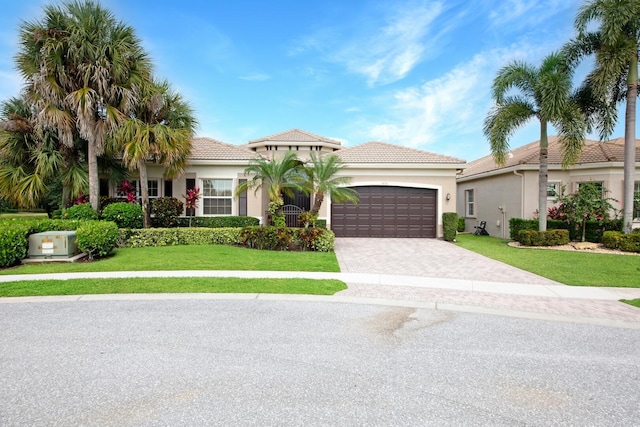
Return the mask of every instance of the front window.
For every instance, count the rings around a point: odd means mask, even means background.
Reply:
[[[634,218],[636,219],[640,219],[640,181],[636,181],[634,185]]]
[[[554,199],[560,195],[560,182],[549,182],[547,185],[547,198],[550,199]]]
[[[148,196],[150,199],[157,198],[159,195],[159,185],[158,180],[148,180]]]
[[[205,215],[232,215],[232,180],[228,179],[206,179],[202,181],[203,213]]]
[[[466,215],[468,217],[475,217],[474,200],[474,190],[466,190],[465,193]]]

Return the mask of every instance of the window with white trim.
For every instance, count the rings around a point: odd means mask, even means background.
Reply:
[[[552,200],[559,196],[560,194],[560,182],[548,182],[547,185],[547,198]]]
[[[640,219],[640,181],[636,181],[634,184],[634,209],[633,207],[634,213],[634,219]]]
[[[232,192],[232,179],[202,179],[202,197],[203,215],[232,215],[232,201],[233,197]]]
[[[159,197],[159,184],[158,180],[148,180],[148,197],[151,199]]]
[[[465,190],[465,216],[470,217],[475,217],[474,189],[471,189],[469,190]]]

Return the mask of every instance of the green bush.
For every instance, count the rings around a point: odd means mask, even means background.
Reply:
[[[312,243],[312,250],[319,252],[331,252],[334,250],[335,242],[335,235],[332,231],[325,228],[318,228],[322,232],[317,235],[315,239]]]
[[[640,252],[640,232],[635,232],[635,229],[631,234],[627,235],[617,231],[605,231],[603,234],[603,245],[608,248],[629,252]]]
[[[466,228],[466,224],[465,219],[464,217],[459,217],[458,220],[457,228],[457,232],[460,233],[464,232]]]
[[[151,203],[153,216],[152,221],[153,226],[163,228],[176,227],[178,224],[178,217],[182,214],[184,206],[183,202],[173,197],[162,197],[153,199]]]
[[[23,224],[16,223],[11,225],[4,225],[0,226],[0,268],[8,267],[16,264],[26,257],[28,244],[29,227]]]
[[[84,203],[82,204],[74,205],[64,210],[62,216],[63,219],[78,220],[97,220],[99,216],[97,212],[92,208],[90,203]]]
[[[116,246],[119,235],[118,228],[115,222],[107,221],[91,221],[79,226],[76,231],[76,241],[79,249],[88,254],[90,259],[107,256],[113,251]]]
[[[285,227],[265,226],[255,226],[243,228],[240,234],[240,243],[251,248],[266,250],[287,250],[292,241],[294,233],[293,229]]]
[[[620,249],[620,243],[624,236],[623,232],[613,231],[605,231],[603,234],[602,242],[605,247],[612,249]]]
[[[120,230],[119,246],[136,247],[147,247],[181,245],[204,245],[209,244],[234,245],[239,243],[240,228],[155,228],[151,229],[134,229]]]
[[[318,228],[322,228],[326,229],[327,227],[327,223],[326,219],[316,219],[315,224],[316,227]]]
[[[456,236],[458,225],[458,217],[457,213],[451,212],[446,212],[442,214],[443,223],[444,241],[454,241]]]
[[[549,230],[545,231],[529,230],[520,230],[517,237],[517,241],[524,246],[552,246],[563,245],[569,243],[569,230]]]
[[[602,242],[602,236],[605,231],[622,231],[622,221],[618,219],[600,222],[598,221],[587,221],[585,232],[585,240],[591,242],[598,243]],[[518,241],[517,237],[520,230],[530,230],[537,231],[539,227],[538,219],[533,220],[517,218],[512,218],[509,220],[510,230],[510,239]],[[570,241],[580,241],[582,235],[581,224],[577,224],[572,226],[564,221],[558,220],[553,220],[549,219],[547,222],[547,230],[558,229],[564,229],[569,231],[569,235]]]
[[[102,219],[116,223],[119,228],[142,228],[143,224],[143,214],[141,206],[135,203],[119,202],[118,202],[107,205],[102,212]]]
[[[4,214],[0,215],[0,219],[23,219],[27,220],[42,219],[47,219],[50,217],[45,213],[11,213],[7,214]]]
[[[191,218],[191,226],[194,227],[219,228],[232,228],[239,227],[241,228],[255,226],[259,225],[259,219],[248,216],[217,216],[215,217],[180,217],[177,219],[178,227],[189,227],[189,221]]]

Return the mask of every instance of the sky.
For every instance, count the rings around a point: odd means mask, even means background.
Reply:
[[[573,20],[583,0],[153,0],[100,0],[102,5],[112,11],[117,18],[133,27],[153,61],[155,77],[166,79],[191,105],[199,122],[196,134],[236,145],[295,128],[338,140],[347,147],[378,140],[471,161],[491,153],[481,127],[492,104],[491,84],[498,70],[513,61],[523,61],[533,66],[574,36]],[[41,19],[43,6],[56,1],[29,0],[5,2],[0,17],[0,101],[19,95],[22,83],[14,65],[20,23]],[[533,120],[509,138],[512,149],[539,139],[539,124]],[[622,115],[611,138],[624,135]],[[576,86],[588,70],[587,64],[576,71]]]

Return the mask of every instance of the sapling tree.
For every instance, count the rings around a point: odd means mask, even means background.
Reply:
[[[195,212],[195,209],[198,207],[197,204],[201,196],[199,187],[197,187],[188,190],[186,195],[181,195],[185,200],[185,207],[189,213]],[[193,215],[189,215],[189,227],[191,227],[191,220]]]
[[[564,195],[564,187],[560,196],[556,198],[556,203],[561,203],[557,207],[550,209],[550,216],[555,219],[563,220],[577,229],[581,226],[581,241],[585,242],[586,223],[590,220],[596,221],[600,224],[610,219],[611,212],[615,212],[615,209],[611,203],[616,200],[605,196],[607,190],[602,187],[599,183],[590,182],[580,184],[577,192],[570,194]]]

